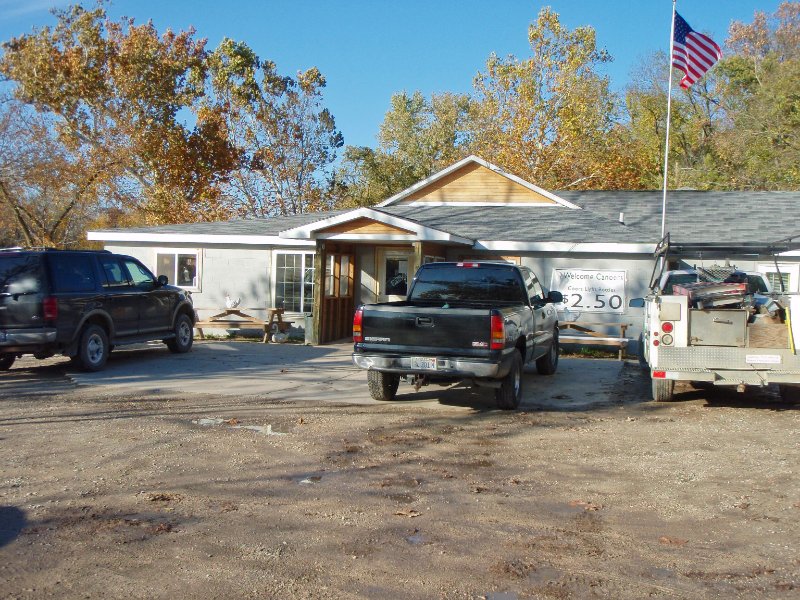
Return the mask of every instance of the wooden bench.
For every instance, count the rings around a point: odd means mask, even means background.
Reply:
[[[241,329],[253,328],[263,329],[262,343],[268,343],[270,334],[274,331],[285,333],[291,328],[293,321],[286,321],[282,320],[283,309],[270,309],[270,318],[268,322],[244,313],[237,309],[226,309],[226,310],[210,317],[206,320],[196,322],[194,326],[197,330],[201,340],[205,339],[203,329],[209,328]]]
[[[591,345],[614,346],[618,347],[618,359],[622,360],[624,356],[624,352],[631,339],[626,337],[626,330],[632,324],[626,323],[583,322],[559,322],[559,326],[562,331],[569,329],[576,331],[578,334],[571,334],[559,333],[559,342],[580,345]],[[615,328],[619,328],[619,335],[615,336],[595,330],[600,327]]]

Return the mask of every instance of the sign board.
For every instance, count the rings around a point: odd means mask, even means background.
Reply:
[[[573,312],[588,312],[621,314],[625,312],[626,302],[625,286],[626,280],[626,271],[620,270],[560,269],[553,269],[550,289],[560,291],[564,298],[563,307]]]

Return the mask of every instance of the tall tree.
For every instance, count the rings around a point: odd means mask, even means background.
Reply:
[[[246,44],[225,38],[209,59],[211,85],[215,100],[224,106],[228,129],[243,159],[230,184],[241,214],[259,217],[303,213],[330,208],[330,189],[333,177],[333,166],[338,150],[343,144],[343,136],[337,129],[332,115],[322,104],[322,93],[327,81],[315,66],[298,74],[296,79],[278,74],[275,62],[261,60]]]
[[[340,182],[344,182],[350,205],[370,205],[381,201],[469,154],[469,122],[472,103],[467,95],[448,93],[434,94],[427,100],[419,90],[411,94],[404,92],[394,94],[378,133],[378,147],[374,149],[367,147],[347,147],[344,168],[340,173]]]
[[[60,141],[47,117],[36,112],[12,99],[6,98],[0,100],[0,214],[3,224],[0,242],[3,246],[15,245],[73,247],[82,243],[84,229],[96,216],[97,198],[101,189],[108,188],[109,182],[101,165],[88,161],[79,149],[67,147]]]
[[[472,124],[474,137],[473,147],[477,153],[542,186],[551,188],[572,187],[579,188],[603,186],[601,176],[608,149],[608,134],[614,128],[617,100],[610,91],[608,78],[599,74],[599,67],[612,59],[606,51],[597,47],[595,30],[587,26],[570,30],[562,26],[558,14],[544,7],[527,31],[532,55],[526,58],[489,56],[484,73],[479,73],[474,82],[477,106]]]
[[[735,52],[719,64],[722,77],[722,102],[728,114],[728,127],[717,141],[717,148],[725,163],[725,169],[732,186],[741,189],[800,189],[800,96],[797,91],[800,78],[800,2],[783,2],[772,16],[757,10],[752,23],[733,22],[727,44]]]
[[[15,83],[16,97],[55,117],[58,132],[67,145],[84,147],[89,163],[115,169],[113,174],[128,181],[118,189],[129,189],[128,204],[144,213],[147,222],[158,223],[210,219],[226,214],[219,186],[237,164],[238,154],[228,142],[224,119],[216,106],[199,106],[205,75],[205,41],[195,39],[193,31],[159,34],[151,23],[136,25],[132,20],[108,21],[102,5],[88,11],[78,5],[56,12],[57,23],[3,44],[4,53],[0,61],[0,73]],[[193,111],[193,126],[182,122],[182,111]]]

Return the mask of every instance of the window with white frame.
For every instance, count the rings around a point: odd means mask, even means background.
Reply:
[[[774,263],[768,264],[760,264],[758,267],[759,272],[763,273],[769,282],[774,292],[782,292],[781,283],[783,283],[783,291],[788,292],[797,292],[800,285],[800,265],[791,263],[779,263],[777,269]]]
[[[314,291],[314,264],[315,254],[308,253],[276,252],[275,261],[275,306],[284,308],[288,312],[296,312],[311,313],[313,309]]]
[[[199,252],[190,250],[156,250],[156,276],[166,275],[170,283],[183,288],[192,289],[199,289],[200,285],[200,269]]]

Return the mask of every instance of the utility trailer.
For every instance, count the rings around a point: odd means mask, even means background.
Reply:
[[[659,283],[671,249],[683,257],[694,256],[701,258],[750,259],[768,257],[777,264],[776,255],[800,247],[790,240],[772,244],[735,246],[696,244],[670,245],[668,233],[656,248],[654,267],[648,297],[630,300],[631,307],[644,307],[644,319],[640,358],[643,368],[649,369],[652,380],[652,396],[655,401],[669,401],[673,398],[675,381],[687,381],[699,386],[728,386],[743,392],[749,385],[761,387],[777,383],[783,398],[794,398],[800,389],[800,356],[796,353],[800,342],[800,296],[775,289],[769,295],[753,294],[742,280],[732,276],[723,281],[676,285],[670,294],[662,294]]]

